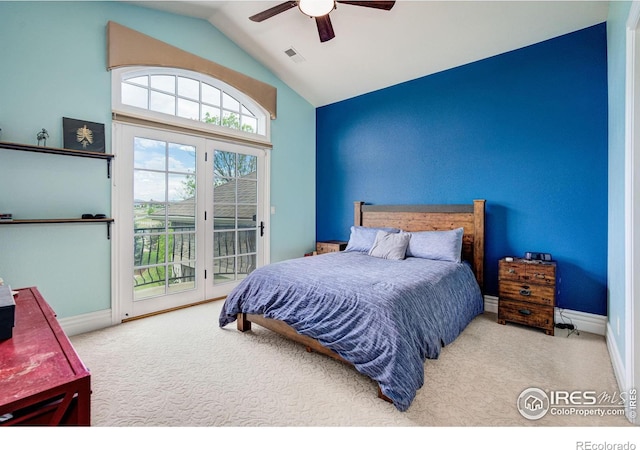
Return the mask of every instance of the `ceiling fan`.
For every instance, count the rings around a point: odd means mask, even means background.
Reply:
[[[297,6],[302,13],[315,19],[321,43],[336,37],[329,17],[329,13],[336,8],[336,4],[339,3],[385,10],[390,10],[394,5],[396,1],[356,1],[324,0],[299,0],[295,1],[288,1],[280,4],[249,17],[249,19],[255,22],[260,22],[293,8]]]

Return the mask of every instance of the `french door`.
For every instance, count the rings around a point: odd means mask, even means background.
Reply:
[[[114,237],[114,279],[118,320],[145,315],[227,295],[245,276],[265,262],[266,220],[265,213],[265,151],[252,147],[156,129],[117,123],[114,127],[116,162],[114,190],[114,209],[117,213]]]
[[[206,193],[208,209],[205,239],[207,249],[212,249],[207,256],[207,261],[211,263],[211,269],[207,269],[205,287],[209,297],[217,297],[226,295],[243,279],[257,267],[263,265],[265,260],[265,229],[266,225],[264,193],[264,157],[262,152],[224,142],[208,141],[206,163],[208,168]]]

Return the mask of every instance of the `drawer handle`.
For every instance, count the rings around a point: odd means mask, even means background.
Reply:
[[[546,277],[544,273],[536,273],[535,276],[536,278],[541,279],[545,279]]]
[[[525,288],[520,290],[520,295],[526,296],[530,296],[532,291]]]
[[[527,309],[520,309],[518,312],[523,315],[531,315],[531,311]]]
[[[515,269],[511,268],[508,270],[508,273],[512,273],[511,274],[515,273]]]

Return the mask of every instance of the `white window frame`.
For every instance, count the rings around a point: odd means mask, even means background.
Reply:
[[[228,137],[245,141],[250,141],[260,144],[270,144],[270,115],[264,108],[245,94],[230,85],[210,76],[184,69],[159,67],[137,66],[112,69],[112,110],[116,117],[119,113],[126,116],[169,124],[206,133],[211,133],[223,137]],[[256,134],[223,126],[163,113],[122,103],[122,83],[124,79],[139,76],[147,76],[149,75],[169,75],[186,77],[206,83],[226,93],[247,107],[255,116],[258,122],[258,129]]]
[[[216,78],[200,73],[183,69],[145,66],[132,66],[113,69],[111,75],[113,120],[112,125],[113,153],[117,155],[122,145],[122,132],[119,126],[128,124],[140,127],[147,127],[190,135],[199,135],[209,140],[239,144],[264,151],[264,181],[263,185],[264,219],[266,229],[262,249],[263,265],[270,262],[270,163],[271,137],[270,133],[271,117],[267,110],[247,95]],[[139,75],[152,75],[163,74],[189,77],[211,85],[228,94],[251,110],[258,120],[259,131],[264,130],[264,135],[252,133],[181,117],[123,104],[121,100],[121,87],[123,79]],[[116,277],[112,278],[112,292],[116,294],[112,297],[111,313],[113,326],[122,322],[120,293],[121,286]],[[120,211],[122,201],[118,195],[118,174],[122,169],[126,174],[127,168],[122,166],[121,158],[115,158],[114,167],[116,174],[112,181],[112,211]],[[112,274],[119,274],[121,234],[116,232],[112,242]]]

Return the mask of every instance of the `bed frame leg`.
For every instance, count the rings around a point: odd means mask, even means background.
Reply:
[[[393,402],[390,398],[383,394],[382,390],[381,389],[379,385],[378,388],[378,398],[379,398],[390,403],[394,403]]]
[[[239,313],[237,316],[237,329],[242,332],[250,331],[251,329],[251,324],[252,324],[247,318],[247,317],[246,313]]]

